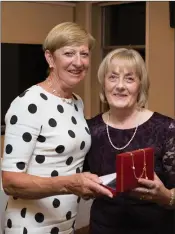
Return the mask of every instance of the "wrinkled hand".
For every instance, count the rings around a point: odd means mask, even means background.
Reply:
[[[167,189],[162,182],[154,172],[154,180],[150,180],[141,178],[140,177],[138,181],[140,185],[141,186],[132,190],[131,195],[136,197],[140,199],[141,200],[147,200],[155,202],[161,205],[168,205],[170,200],[171,196],[170,190]]]
[[[86,200],[90,198],[93,198],[101,195],[105,195],[109,197],[113,197],[112,193],[107,189],[100,185],[101,183],[101,181],[97,175],[89,173],[90,172],[84,172],[86,173],[82,173],[76,174],[71,176],[71,184],[69,184],[67,188],[69,192],[81,197],[85,199]]]

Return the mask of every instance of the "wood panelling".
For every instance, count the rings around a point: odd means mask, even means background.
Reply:
[[[147,2],[147,14],[146,47],[146,58],[149,75],[151,83],[148,105],[149,109],[162,113],[171,117],[175,117],[175,30],[172,28],[170,28],[169,15],[169,2]]]

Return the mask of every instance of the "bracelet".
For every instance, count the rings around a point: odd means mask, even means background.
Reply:
[[[171,192],[171,197],[169,202],[169,206],[173,206],[175,203],[175,188],[174,188],[170,190]]]

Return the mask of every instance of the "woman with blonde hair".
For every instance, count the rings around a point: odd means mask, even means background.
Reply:
[[[88,196],[95,196],[104,195],[111,196],[110,192],[101,186],[98,176],[88,173],[81,173],[85,155],[89,150],[91,143],[91,139],[88,127],[84,118],[83,109],[83,103],[80,97],[73,93],[73,89],[79,82],[85,78],[88,70],[90,52],[94,45],[94,39],[86,30],[76,23],[68,22],[64,22],[54,27],[49,33],[45,40],[43,47],[46,59],[49,66],[49,76],[42,82],[29,88],[17,97],[11,104],[5,118],[6,125],[4,154],[2,164],[2,180],[5,193],[9,195],[8,205],[5,214],[5,223],[4,233],[9,234],[71,234],[74,230],[75,219],[77,212],[77,207],[81,197]]]
[[[110,52],[104,59],[100,65],[98,72],[98,77],[101,88],[100,97],[103,102],[107,102],[109,106],[109,110],[96,116],[88,121],[88,125],[92,136],[92,142],[90,150],[87,155],[85,160],[84,169],[101,176],[116,172],[116,155],[122,153],[144,148],[151,147],[155,149],[154,162],[155,166],[154,168],[155,174],[153,180],[138,178],[140,186],[132,191],[121,193],[112,198],[104,197],[95,198],[91,208],[90,227],[90,234],[152,234],[173,234],[175,230],[174,221],[175,197],[175,121],[171,118],[156,112],[152,112],[146,108],[148,97],[149,85],[149,81],[144,61],[138,52],[134,50],[121,48]],[[134,170],[136,168],[130,167]]]

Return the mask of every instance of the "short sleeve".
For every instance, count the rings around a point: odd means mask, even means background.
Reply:
[[[163,159],[163,163],[164,167],[167,177],[167,183],[169,187],[175,187],[175,120],[172,120],[168,127],[168,128],[165,135],[165,149]]]
[[[40,110],[39,109],[39,103],[29,92],[25,96],[17,97],[12,103],[5,117],[5,122],[6,126],[5,135],[4,148],[2,164],[1,170],[5,171],[20,172],[25,172],[36,144],[37,138],[40,132],[41,126],[39,123]]]

